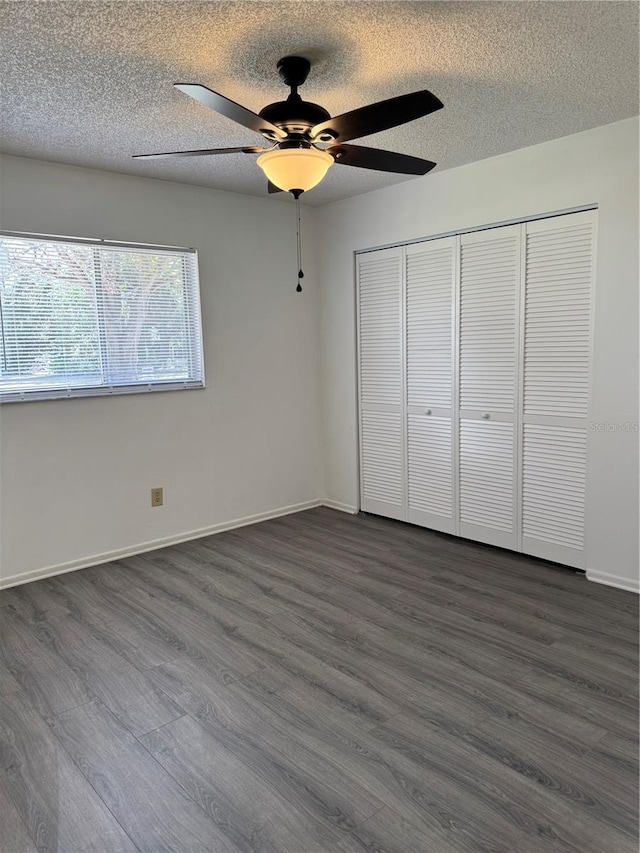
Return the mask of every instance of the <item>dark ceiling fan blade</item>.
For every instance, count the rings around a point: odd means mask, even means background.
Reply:
[[[284,191],[270,181],[268,181],[268,193],[270,194],[282,192]]]
[[[150,158],[176,158],[196,156],[224,154],[239,153],[262,153],[271,150],[271,148],[265,148],[257,146],[247,146],[243,147],[235,147],[181,151],[173,152],[156,153],[136,155],[132,155],[134,159]]]
[[[257,114],[203,85],[176,83],[175,87],[187,95],[224,116],[250,129],[259,133],[266,131],[275,138],[282,139],[286,138],[286,133],[276,125],[262,118]]]
[[[346,144],[337,144],[326,149],[335,159],[337,163],[363,168],[404,174],[421,175],[425,174],[436,166],[434,162],[399,153],[378,149]]]
[[[434,95],[426,90],[416,92],[381,101],[343,114],[329,119],[312,128],[311,137],[316,138],[324,132],[334,132],[340,142],[373,134],[411,121],[431,113],[443,107],[442,102]]]

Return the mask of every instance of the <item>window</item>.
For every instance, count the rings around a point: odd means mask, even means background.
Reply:
[[[5,233],[0,235],[0,402],[147,391],[198,388],[204,385],[197,255],[191,250]]]

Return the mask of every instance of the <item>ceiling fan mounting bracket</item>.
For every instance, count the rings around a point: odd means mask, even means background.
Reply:
[[[295,91],[300,86],[305,82],[311,68],[311,64],[307,58],[296,56],[287,56],[280,59],[277,63],[277,68],[280,76],[284,83]]]

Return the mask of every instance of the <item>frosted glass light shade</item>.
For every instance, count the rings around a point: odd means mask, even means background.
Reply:
[[[325,176],[329,168],[334,162],[334,158],[326,152],[313,148],[289,148],[287,149],[277,149],[263,154],[257,158],[257,164],[264,172],[271,183],[285,191],[299,190],[306,192],[318,184]]]

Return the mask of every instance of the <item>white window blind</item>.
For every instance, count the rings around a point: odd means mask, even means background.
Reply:
[[[204,383],[197,255],[193,250],[105,243],[64,238],[0,233],[0,402],[203,387]]]

